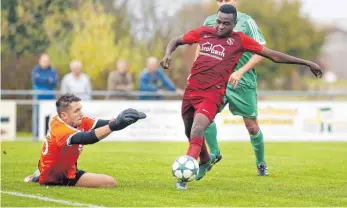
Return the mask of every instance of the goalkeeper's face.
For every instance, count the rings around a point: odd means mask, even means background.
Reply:
[[[69,106],[63,113],[62,111],[62,117],[64,121],[65,122],[71,126],[76,127],[78,127],[82,122],[83,113],[82,112],[82,106],[80,102],[72,102]]]

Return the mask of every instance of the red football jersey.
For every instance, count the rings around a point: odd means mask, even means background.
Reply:
[[[188,86],[200,89],[207,89],[213,86],[217,86],[217,88],[225,89],[228,79],[236,66],[243,52],[247,51],[253,53],[261,52],[264,47],[251,38],[240,32],[233,32],[227,37],[221,38],[217,36],[216,29],[211,27],[202,26],[183,35],[184,42],[189,44],[196,43],[200,44],[200,50],[199,55],[193,65],[188,81]]]
[[[71,179],[75,178],[76,169],[75,165],[77,161],[80,154],[80,145],[76,144],[69,145],[70,138],[76,133],[83,131],[88,131],[92,129],[96,124],[97,120],[87,117],[82,117],[82,123],[77,129],[63,122],[57,114],[52,119],[49,125],[49,131],[44,142],[41,153],[39,164],[40,174],[39,183],[42,184],[52,182],[60,182],[64,176],[65,177]]]

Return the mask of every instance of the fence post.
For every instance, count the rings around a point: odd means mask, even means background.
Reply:
[[[38,119],[39,105],[37,101],[38,101],[38,97],[36,93],[33,96],[34,99],[32,100],[34,101],[32,105],[32,137],[33,135],[32,139],[34,142],[39,140],[38,135]]]

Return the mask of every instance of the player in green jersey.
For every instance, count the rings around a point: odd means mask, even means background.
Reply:
[[[232,74],[227,85],[226,94],[224,98],[224,105],[222,109],[229,103],[229,109],[233,115],[237,115],[242,116],[246,127],[250,136],[251,143],[253,147],[256,159],[256,165],[259,176],[268,176],[267,166],[265,162],[264,151],[264,143],[262,131],[260,130],[257,119],[258,114],[257,103],[257,95],[256,91],[257,85],[257,74],[255,68],[255,66],[264,58],[258,55],[245,52],[241,57],[235,70]],[[234,29],[234,31],[242,32],[251,37],[259,43],[263,45],[266,43],[263,35],[254,20],[246,14],[237,11],[237,23]],[[222,157],[217,140],[217,128],[215,123],[212,123],[209,128],[205,132],[205,137],[211,153],[217,156],[217,158],[214,164],[220,161]],[[217,14],[209,16],[205,21],[204,26],[215,27]],[[237,0],[217,0],[218,5],[219,7],[225,4],[230,4],[236,7]],[[212,166],[204,167],[208,170],[213,167]],[[198,46],[197,51],[200,50]],[[201,176],[198,180],[202,178]]]

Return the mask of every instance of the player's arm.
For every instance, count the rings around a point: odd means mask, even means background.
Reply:
[[[254,68],[265,58],[257,54],[254,54],[249,60],[249,61],[230,76],[229,81],[230,83],[234,83],[239,81],[245,73]],[[252,38],[260,44],[263,45],[267,44],[266,43],[264,37],[260,30],[256,24],[253,19],[250,19],[247,21],[242,25],[243,29],[242,31],[245,31],[245,35],[246,35]],[[234,89],[237,85],[233,85]]]
[[[237,71],[243,74],[254,68],[255,68],[255,66],[259,64],[259,63],[265,58],[259,55],[255,54],[254,54],[246,64]]]
[[[258,54],[271,60],[276,63],[292,64],[296,64],[308,66],[313,74],[318,78],[321,78],[322,76],[322,71],[321,67],[317,64],[311,61],[306,60],[302,59],[277,51],[269,49],[264,47]]]
[[[122,130],[123,129],[132,124],[136,122],[140,119],[142,119],[146,118],[146,114],[142,112],[138,112],[137,110],[133,109],[129,109],[125,110],[117,116],[117,118],[108,123],[109,124],[92,130],[87,132],[78,132],[72,135],[69,140],[68,143],[69,145],[74,144],[82,144],[84,145],[89,144],[93,144],[100,141],[114,131]]]
[[[110,120],[98,119],[96,122],[95,127],[94,125],[93,129],[96,129],[107,125],[113,120],[115,119]]]
[[[199,28],[192,30],[185,34],[174,38],[171,40],[170,41],[167,46],[165,55],[161,62],[160,61],[161,66],[165,69],[168,69],[171,61],[171,55],[173,51],[175,51],[176,48],[181,45],[197,43],[200,39],[201,26]]]
[[[267,48],[261,45],[255,41],[251,38],[243,34],[241,34],[242,45],[243,45],[244,50],[249,52],[258,54],[259,55],[269,59],[276,63],[292,64],[296,64],[308,66],[314,75],[319,79],[322,75],[321,67],[317,64],[311,61],[306,60],[302,59],[286,54],[273,50]]]
[[[73,135],[68,142],[68,145],[77,144],[82,144],[84,145],[97,143],[98,142],[109,135],[112,132],[108,125],[86,132],[79,132]]]
[[[253,39],[257,42],[262,45],[264,45],[267,43],[266,42],[262,33],[253,19],[250,19],[246,21],[243,26],[244,26],[245,34]],[[243,74],[254,68],[257,65],[265,58],[257,54],[254,54],[248,62],[242,67],[237,71]]]
[[[237,71],[232,73],[229,79],[229,82],[232,83],[233,87],[236,88],[239,81],[245,73],[252,69],[262,61],[265,58],[257,54],[254,54],[247,63],[238,70]]]
[[[108,120],[98,119],[96,122],[95,126],[92,128],[95,129],[105,126],[109,124],[111,120]]]

